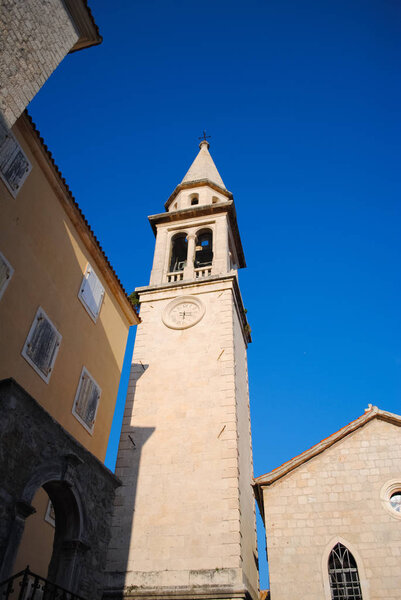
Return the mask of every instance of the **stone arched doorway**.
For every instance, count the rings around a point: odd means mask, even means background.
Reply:
[[[88,550],[88,545],[85,540],[86,516],[79,485],[74,476],[75,469],[82,461],[75,455],[71,454],[60,458],[55,462],[40,466],[27,482],[21,498],[15,505],[15,519],[12,525],[7,549],[1,576],[6,577],[14,571],[15,561],[22,544],[26,543],[32,545],[36,540],[24,539],[25,522],[33,516],[36,510],[32,505],[32,500],[39,488],[43,488],[50,500],[54,509],[55,527],[53,546],[46,579],[72,592],[76,592],[79,587],[83,554]]]
[[[76,490],[65,481],[50,481],[43,485],[54,507],[55,519],[55,532],[52,556],[49,564],[48,579],[57,584],[71,591],[76,592],[79,584],[82,561],[82,555],[88,550],[89,546],[84,540],[84,509]]]
[[[25,527],[35,510],[32,503],[37,491],[42,488],[48,495],[54,506],[56,528],[47,579],[88,600],[100,600],[103,589],[107,549],[110,538],[111,518],[115,490],[120,484],[119,480],[96,458],[66,431],[20,386],[12,379],[0,381],[0,439],[0,584],[13,576],[15,561],[23,536]]]
[[[48,578],[49,565],[52,556],[55,530],[55,518],[54,509],[47,493],[41,486],[36,492],[32,500],[31,505],[36,511],[26,518],[24,529],[12,571],[13,575],[23,570],[28,566],[31,571],[43,578]]]

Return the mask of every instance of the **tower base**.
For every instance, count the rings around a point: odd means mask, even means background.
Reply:
[[[211,570],[195,570],[185,572],[189,583],[182,586],[182,572],[163,571],[116,573],[109,573],[108,585],[104,588],[103,600],[129,599],[134,600],[159,600],[163,599],[180,600],[258,600],[258,592],[242,582],[243,574],[240,569],[215,569]],[[129,585],[131,580],[138,583]],[[172,582],[176,578],[177,586]]]

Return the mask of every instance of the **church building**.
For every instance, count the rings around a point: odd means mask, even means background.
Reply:
[[[401,454],[400,436],[401,417],[369,405],[364,414],[324,440],[270,472],[255,478],[255,493],[266,528],[271,594],[272,600],[290,600],[300,598],[311,600],[396,600],[400,599],[401,581],[400,561],[401,551]]]
[[[108,580],[104,597],[124,595],[133,598],[172,598],[183,599],[258,598],[258,565],[252,480],[252,459],[247,364],[247,346],[251,339],[238,283],[238,269],[246,266],[237,221],[233,196],[226,188],[209,152],[209,144],[205,139],[200,144],[200,150],[188,172],[166,202],[165,212],[148,217],[157,241],[149,285],[138,289],[141,305],[141,326],[137,333],[116,469],[122,485],[117,491],[108,561]]]

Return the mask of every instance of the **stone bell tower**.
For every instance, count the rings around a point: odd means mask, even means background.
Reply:
[[[181,600],[258,598],[258,576],[254,502],[252,492],[252,459],[246,345],[251,341],[239,288],[237,270],[246,266],[237,223],[233,196],[226,188],[210,155],[208,141],[202,140],[198,154],[189,170],[165,204],[166,212],[148,217],[157,240],[149,286],[139,288],[142,324],[138,328],[119,450],[116,473],[123,483],[116,496],[113,532],[107,565],[108,581],[105,596],[115,595],[146,599],[172,598]]]

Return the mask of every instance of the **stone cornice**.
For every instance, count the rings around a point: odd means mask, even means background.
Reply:
[[[160,292],[164,292],[168,290],[184,289],[188,292],[188,288],[195,287],[199,288],[200,287],[207,286],[213,283],[226,282],[232,284],[235,303],[241,324],[242,331],[246,345],[252,342],[251,334],[248,330],[247,325],[248,325],[245,311],[236,273],[237,272],[232,272],[225,275],[219,275],[206,277],[201,279],[167,283],[159,285],[138,287],[134,290],[142,296],[149,294]]]
[[[181,190],[186,189],[190,189],[196,187],[200,187],[207,186],[211,188],[230,199],[233,199],[233,194],[224,188],[213,182],[207,179],[200,179],[196,181],[187,182],[183,182],[178,185],[168,199],[165,204],[165,208],[167,211],[170,205]]]
[[[120,588],[106,587],[104,591],[104,598],[108,599],[115,598],[150,600],[159,600],[163,598],[175,600],[257,600],[257,594],[253,590],[253,595],[244,587],[239,588],[228,585],[198,585],[169,587],[165,586],[150,588],[142,588],[138,586],[131,586],[127,585],[122,592]]]

